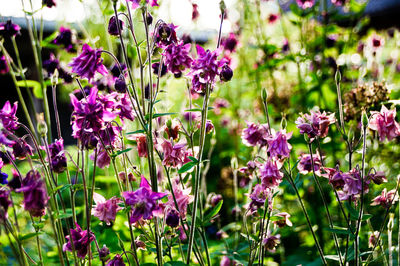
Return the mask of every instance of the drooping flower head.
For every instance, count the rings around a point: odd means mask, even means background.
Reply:
[[[303,9],[307,9],[313,7],[315,3],[314,0],[296,0],[297,3],[299,7],[301,7]]]
[[[218,60],[218,56],[220,55],[221,50],[209,51],[211,50],[204,50],[204,48],[197,44],[197,55],[198,55],[197,59],[193,61],[191,70],[190,75],[192,78],[192,85],[194,90],[198,93],[204,93],[204,89],[207,84],[213,85],[215,81],[216,76],[220,74],[220,68],[224,65],[225,61],[223,60]]]
[[[20,26],[16,24],[13,24],[11,20],[7,20],[6,22],[0,23],[0,36],[3,36],[1,37],[6,38],[13,37],[20,34]]]
[[[384,141],[386,137],[390,141],[400,135],[400,127],[399,123],[395,121],[396,113],[396,109],[388,110],[383,104],[380,112],[372,111],[368,127],[373,130],[378,131],[380,141]]]
[[[137,144],[138,152],[139,157],[147,157],[148,153],[147,152],[147,138],[145,134],[139,133],[140,134],[135,134],[133,137],[135,140]]]
[[[267,138],[268,146],[268,150],[267,150],[270,154],[270,156],[278,158],[288,158],[290,154],[290,149],[291,151],[292,147],[288,142],[288,141],[292,136],[292,132],[286,133],[286,130],[281,130],[275,133],[272,129],[272,134]]]
[[[369,185],[370,181],[369,179],[365,179],[364,182],[364,187],[363,189],[362,186],[362,182],[360,170],[357,168],[355,168],[350,171],[344,174],[344,179],[345,183],[342,190],[338,191],[339,199],[342,200],[349,200],[347,199],[356,200],[362,192],[362,188],[364,191],[364,193],[367,193],[369,189]]]
[[[269,235],[263,239],[263,243],[262,243],[269,252],[274,253],[276,251],[276,247],[280,244],[280,235]]]
[[[161,23],[160,23],[157,29],[155,37],[155,41],[158,46],[163,48],[169,45],[178,41],[175,29],[178,27],[172,24],[168,24],[164,22],[163,22]]]
[[[68,242],[63,245],[63,251],[73,251],[73,249],[77,252],[78,257],[83,259],[87,255],[89,247],[90,247],[90,243],[95,240],[95,237],[93,233],[89,234],[87,230],[82,230],[80,226],[76,223],[76,229],[70,229],[71,237],[70,239],[70,234],[66,236],[67,241]],[[72,244],[73,242],[73,247],[72,249]]]
[[[112,16],[109,21],[108,28],[108,33],[111,35],[118,36],[120,35],[120,31],[122,31],[123,27],[124,24],[122,20],[118,19],[114,16]],[[118,27],[117,20],[119,24],[119,26]]]
[[[107,200],[101,195],[95,192],[93,198],[96,205],[94,207],[93,205],[92,214],[93,215],[99,218],[99,220],[103,221],[108,225],[115,221],[116,213],[123,208],[117,205],[121,202],[121,200],[115,197],[113,197],[108,200]]]
[[[389,208],[394,202],[398,200],[398,196],[396,194],[396,189],[391,190],[387,192],[386,188],[384,188],[381,193],[382,194],[378,196],[373,199],[371,205],[373,206],[380,205],[385,208]]]
[[[67,166],[67,160],[66,156],[64,152],[64,143],[62,138],[58,140],[57,140],[53,143],[49,145],[50,157],[50,161],[52,169],[55,173],[60,173],[64,172]]]
[[[374,173],[370,173],[367,178],[372,180],[374,183],[378,185],[383,183],[388,181],[387,180],[387,179],[384,172],[382,171],[378,171]]]
[[[59,33],[56,37],[52,42],[53,43],[57,45],[62,46],[66,49],[67,52],[72,52],[74,51],[73,34],[71,30],[71,29],[64,27],[60,27],[59,32]]]
[[[25,159],[28,156],[33,154],[33,150],[31,146],[22,138],[15,141],[12,146],[13,152],[14,157],[21,160]]]
[[[310,111],[310,114],[305,114],[297,119],[296,122],[297,128],[299,128],[301,134],[307,134],[312,142],[316,137],[323,138],[327,136],[330,124],[332,124],[336,121],[334,113],[328,114],[325,112],[321,113],[318,109],[318,111]]]
[[[297,166],[298,169],[300,173],[304,175],[309,173],[312,172],[312,164],[311,155],[303,153],[299,157],[300,160]],[[322,166],[322,165],[319,154],[317,153],[315,154],[313,154],[313,157],[312,157],[314,165],[314,172],[315,170],[316,175],[321,175],[320,170]]]
[[[250,204],[250,208],[259,208],[264,206],[266,200],[270,200],[268,199],[272,196],[271,193],[271,189],[267,187],[262,186],[261,184],[257,184],[254,188],[252,193],[250,195],[250,199],[252,200]]]
[[[6,102],[3,107],[0,111],[0,119],[2,123],[4,128],[5,128],[9,131],[14,132],[19,127],[18,124],[18,119],[16,116],[16,114],[18,106],[18,102],[14,102],[13,106],[11,107],[10,101],[6,101]]]
[[[45,184],[41,177],[39,171],[32,170],[27,173],[26,177],[22,180],[22,184],[21,188],[17,189],[16,192],[23,192],[24,197],[23,204],[25,210],[29,212],[32,216],[37,217],[43,216],[45,214],[45,210],[48,200],[47,192],[46,191]]]
[[[186,217],[187,209],[188,205],[193,202],[193,196],[189,194],[191,193],[191,188],[182,189],[182,184],[179,183],[179,180],[176,179],[172,184],[173,190],[175,197],[176,202],[179,210],[177,210],[179,213],[181,218],[183,219]],[[174,198],[173,199],[172,193],[168,193],[168,200],[167,205],[171,208],[176,209]]]
[[[164,61],[167,68],[171,73],[176,74],[181,74],[186,68],[190,68],[192,61],[193,61],[189,54],[190,52],[191,44],[185,44],[181,41],[180,41],[176,43],[172,43],[165,47],[165,49],[163,53],[164,57]]]
[[[113,259],[109,261],[106,265],[107,266],[124,266],[126,265],[123,260],[123,258],[120,254],[116,254]]]
[[[278,165],[277,161],[271,159],[261,166],[260,171],[260,176],[262,183],[263,187],[273,188],[277,186],[281,183],[284,174],[279,171],[280,165]]]
[[[52,52],[50,55],[50,58],[48,60],[44,60],[43,63],[43,69],[45,69],[49,77],[54,73],[56,69],[59,69],[59,61]]]
[[[141,219],[148,220],[153,217],[153,212],[157,211],[159,207],[156,201],[167,195],[166,193],[161,193],[153,192],[147,180],[142,175],[140,186],[136,191],[129,191],[123,192],[123,196],[126,200],[126,204],[131,206],[132,210],[130,222],[134,223]]]
[[[253,146],[260,145],[261,147],[265,146],[268,142],[267,141],[268,135],[269,137],[268,129],[268,125],[266,124],[256,124],[252,122],[246,122],[247,124],[247,128],[243,129],[242,134],[242,139],[243,143],[247,146]]]
[[[286,226],[290,226],[291,227],[293,225],[291,221],[289,219],[291,215],[289,213],[285,212],[281,212],[274,215],[276,217],[282,218],[281,219],[274,221],[274,224],[281,228]]]
[[[6,57],[4,56],[6,55],[1,55],[0,58],[0,74],[7,74],[9,71],[9,69]]]
[[[96,72],[97,72],[103,75],[107,75],[108,71],[106,67],[103,64],[103,60],[101,57],[102,49],[92,49],[88,44],[84,44],[82,48],[81,54],[74,58],[72,60],[69,64],[72,68],[72,72],[82,77],[82,78],[86,78],[92,81]]]
[[[7,212],[9,207],[12,203],[9,197],[10,193],[10,191],[5,189],[6,188],[0,188],[0,221],[3,221],[8,216]]]

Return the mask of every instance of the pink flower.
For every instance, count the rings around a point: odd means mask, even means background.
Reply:
[[[312,155],[303,153],[304,154],[301,154],[299,158],[300,160],[297,166],[298,169],[301,174],[305,175],[311,172],[312,172],[312,163],[311,156]],[[318,154],[313,154],[314,170],[316,174],[316,175],[320,176],[321,175],[320,170],[322,166],[322,163],[321,163],[319,154],[317,153]]]
[[[260,176],[262,183],[263,187],[273,188],[277,186],[281,183],[283,177],[283,173],[279,172],[280,164],[279,167],[277,162],[273,160],[268,160],[260,169]]]
[[[242,134],[242,139],[243,143],[247,146],[255,146],[257,145],[264,146],[268,143],[267,140],[268,136],[269,136],[267,124],[263,124],[261,125],[250,122],[246,122],[247,124],[247,128],[243,129]]]
[[[281,158],[288,158],[292,147],[288,142],[287,140],[291,138],[292,136],[292,132],[286,133],[286,130],[281,130],[277,132],[272,131],[272,134],[267,138],[268,146],[268,151],[272,157]]]
[[[163,161],[163,165],[175,168],[182,166],[184,164],[186,156],[185,143],[179,143],[175,144],[171,141],[164,140],[162,144],[161,143],[161,148],[163,152],[164,157]]]
[[[268,18],[268,22],[271,24],[275,23],[278,19],[279,17],[279,15],[277,14],[270,14]]]
[[[261,184],[256,184],[252,192],[249,197],[252,200],[249,207],[251,208],[249,209],[256,209],[264,206],[266,200],[270,198],[272,196],[271,193],[271,189],[267,187],[263,187]]]
[[[93,207],[92,211],[92,215],[96,216],[97,217],[102,221],[106,222],[107,226],[108,225],[115,221],[116,214],[119,210],[123,209],[117,205],[121,200],[115,197],[113,197],[108,200],[107,200],[101,195],[95,192],[93,196],[94,202],[97,204]]]
[[[139,157],[147,157],[147,138],[145,134],[136,134],[135,137],[134,137],[137,143]]]
[[[291,215],[286,212],[282,212],[282,213],[275,214],[274,216],[280,217],[282,218],[278,220],[273,222],[275,224],[279,227],[281,228],[287,225],[287,226],[291,226],[293,225],[292,223],[289,219]]]
[[[394,202],[398,200],[398,196],[396,194],[396,189],[390,190],[388,193],[385,187],[381,193],[382,194],[378,196],[373,199],[371,205],[372,206],[380,205],[385,208],[389,208],[393,203]]]
[[[180,217],[184,219],[186,217],[187,209],[188,205],[193,202],[193,196],[189,194],[191,193],[191,188],[184,189],[182,188],[182,184],[179,184],[179,180],[177,178],[175,182],[174,180],[172,184],[176,202],[178,206]],[[172,194],[168,194],[168,199],[167,206],[169,206],[174,209],[176,208],[175,203]]]
[[[313,7],[315,3],[314,4],[314,0],[296,0],[297,3],[299,7],[301,7],[303,9],[307,9]]]
[[[296,120],[297,128],[299,128],[301,134],[307,134],[312,142],[316,137],[323,138],[327,136],[330,124],[332,124],[336,121],[334,113],[328,114],[325,112],[321,113],[319,110],[315,112],[310,110],[310,114],[305,114]]]
[[[280,236],[279,234],[274,236],[273,235],[269,235],[265,238],[263,239],[262,243],[266,248],[269,252],[274,253],[276,251],[276,247],[280,244]]]
[[[191,45],[190,43],[186,44],[185,44],[181,41],[177,43],[172,43],[168,45],[165,49],[163,53],[165,59],[165,64],[170,72],[174,74],[181,74],[186,68],[190,68],[192,61],[193,61],[189,53],[190,53]]]
[[[371,111],[371,117],[369,123],[369,128],[373,130],[378,131],[380,141],[384,141],[386,137],[390,141],[396,137],[400,135],[400,125],[395,121],[396,113],[396,109],[388,110],[383,104],[380,112],[375,111]]]

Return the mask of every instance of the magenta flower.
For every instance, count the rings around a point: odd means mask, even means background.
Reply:
[[[11,37],[15,37],[15,36],[20,34],[20,26],[16,24],[13,24],[11,20],[7,20],[6,22],[0,23],[0,36],[4,37],[2,38]]]
[[[161,193],[153,192],[147,180],[142,175],[141,179],[140,188],[133,192],[129,191],[123,192],[123,196],[126,200],[126,204],[131,206],[132,210],[130,222],[134,223],[141,219],[150,220],[153,216],[153,212],[157,211],[159,207],[156,201],[167,195],[166,193]]]
[[[276,161],[272,160],[268,160],[265,164],[261,166],[260,171],[260,176],[262,183],[263,187],[273,188],[277,186],[281,183],[283,176],[283,172],[282,174],[279,170],[280,167]]]
[[[178,180],[176,180],[172,185],[177,205],[179,210],[177,210],[179,213],[181,218],[183,219],[186,217],[187,209],[188,205],[193,202],[193,196],[189,194],[191,193],[191,188],[183,189],[181,183],[180,185]],[[168,206],[175,209],[175,203],[173,197],[171,193],[169,193],[168,198],[167,206]]]
[[[74,51],[73,36],[72,32],[69,28],[61,27],[60,26],[59,33],[56,37],[52,42],[52,43],[57,45],[59,46],[63,46],[66,50],[68,52],[72,52]]]
[[[63,245],[63,251],[73,251],[72,246],[72,242],[78,257],[83,259],[87,255],[89,247],[90,247],[90,242],[94,241],[95,237],[93,233],[89,234],[87,230],[82,230],[80,226],[76,223],[76,229],[70,229],[70,235],[66,236],[67,241],[68,242]],[[71,234],[72,240],[70,237]]]
[[[362,188],[362,181],[361,177],[360,172],[358,169],[354,168],[349,172],[344,175],[345,179],[344,178],[345,183],[342,191],[338,191],[339,199],[341,200],[345,200],[350,199],[354,200],[361,194]],[[370,182],[370,180],[366,178],[364,181],[364,193],[367,193],[369,189],[368,186]]]
[[[333,187],[333,188],[337,190],[339,189],[343,189],[345,184],[346,179],[348,178],[347,175],[349,174],[343,172],[339,170],[333,174],[331,178],[329,178],[329,182]]]
[[[138,152],[139,157],[147,157],[148,153],[147,152],[147,138],[145,134],[138,133],[140,134],[135,134],[134,139],[135,139],[137,144]]]
[[[388,110],[383,104],[380,112],[375,111],[371,111],[371,115],[369,123],[369,128],[375,131],[378,131],[380,141],[384,141],[386,137],[390,141],[400,135],[400,124],[395,121],[396,113],[396,109]]]
[[[140,5],[141,0],[127,0],[131,2],[132,2],[132,8],[135,9],[139,7]],[[157,2],[159,0],[150,0],[150,5],[153,6],[159,6]],[[146,0],[146,3],[149,3],[149,0]]]
[[[108,167],[111,161],[111,159],[107,152],[102,145],[98,144],[98,146],[101,146],[98,151],[97,157],[96,164],[97,167],[102,168]],[[95,159],[94,154],[95,153],[91,154],[90,159],[93,160]]]
[[[223,256],[220,262],[220,266],[235,266],[239,264],[236,261],[232,260],[227,256]]]
[[[301,174],[305,175],[311,172],[312,172],[312,163],[311,156],[312,155],[303,153],[299,157],[300,160],[297,166],[298,169]],[[320,170],[322,166],[322,163],[321,163],[319,154],[317,153],[318,154],[313,154],[314,170],[316,174],[316,175],[320,176],[321,175]]]
[[[92,215],[97,217],[100,219],[99,220],[103,221],[108,225],[115,221],[116,214],[119,210],[123,209],[117,205],[121,202],[121,200],[115,197],[113,197],[108,200],[107,200],[101,195],[97,193],[94,193],[93,198],[94,201],[96,205],[94,206],[93,207],[92,211]]]
[[[225,61],[223,60],[218,60],[218,57],[221,51],[217,50],[212,52],[207,49],[206,52],[202,46],[196,45],[198,58],[194,61],[193,61],[191,70],[190,75],[192,78],[192,85],[194,90],[198,93],[204,93],[204,89],[207,84],[212,86],[215,81],[215,77],[220,74],[220,68],[224,65]]]
[[[107,266],[122,266],[126,265],[123,260],[122,256],[120,254],[116,254],[113,259],[109,261],[106,265]]]
[[[173,141],[164,140],[161,146],[164,158],[163,159],[163,165],[175,168],[180,167],[185,163],[186,155],[186,148],[185,150],[186,143],[180,143],[174,144]]]
[[[272,131],[272,134],[267,138],[268,146],[268,150],[267,150],[270,154],[270,156],[278,158],[288,158],[290,154],[290,149],[291,151],[292,147],[288,142],[288,141],[292,136],[292,132],[286,133],[286,130],[281,130],[277,132]]]
[[[247,146],[253,146],[260,145],[261,147],[264,146],[268,143],[267,139],[269,135],[268,130],[268,126],[267,124],[263,124],[261,125],[250,122],[246,122],[247,124],[247,128],[243,129],[242,134],[242,139],[243,143]]]
[[[16,192],[23,192],[24,197],[23,204],[25,210],[29,212],[32,216],[37,217],[43,216],[45,214],[45,210],[48,200],[45,184],[41,177],[39,171],[32,170],[27,173],[26,177],[22,181],[22,187],[16,190]]]
[[[335,123],[335,113],[329,114],[325,112],[321,113],[319,110],[315,112],[310,110],[310,114],[305,114],[296,120],[297,128],[299,128],[301,134],[307,134],[312,142],[315,137],[322,138],[326,137],[329,129],[329,125]]]
[[[56,4],[55,0],[42,0],[42,5],[44,5],[48,7],[49,8],[54,7],[52,6],[56,6]]]
[[[31,155],[33,154],[33,150],[31,146],[22,138],[15,141],[12,146],[13,152],[14,157],[21,160],[25,159],[26,157]]]
[[[173,43],[179,42],[178,41],[175,29],[178,27],[172,24],[168,24],[164,22],[163,22],[161,23],[160,23],[157,29],[154,39],[155,42],[158,46],[163,48]]]
[[[9,197],[10,193],[10,191],[5,189],[6,188],[0,188],[0,221],[4,221],[4,219],[8,217],[8,213],[7,212],[9,207],[12,203]]]
[[[276,251],[276,247],[280,244],[280,236],[279,234],[274,236],[273,235],[269,235],[265,238],[264,238],[262,243],[266,248],[269,252],[274,253]]]
[[[314,4],[314,0],[296,0],[297,3],[299,7],[301,7],[303,9],[307,9],[313,7],[315,3]]]
[[[291,215],[286,212],[282,212],[274,215],[275,217],[279,217],[282,218],[273,222],[275,224],[279,227],[281,228],[286,226],[290,226],[291,227],[293,225],[291,221],[289,219]]]
[[[94,76],[97,72],[103,75],[108,75],[108,70],[103,64],[103,60],[101,56],[102,49],[92,49],[88,44],[84,44],[82,48],[81,54],[71,60],[73,61],[68,64],[72,68],[72,72],[84,78],[88,78],[89,82],[93,80]]]
[[[11,107],[10,101],[6,101],[6,102],[3,107],[0,111],[0,119],[3,125],[3,127],[12,132],[19,128],[18,121],[18,117],[17,119],[16,114],[18,106],[18,102],[14,102],[13,106]]]
[[[378,196],[373,199],[371,205],[372,206],[380,205],[385,208],[390,208],[390,207],[393,203],[394,202],[398,200],[398,195],[397,197],[396,189],[390,190],[388,193],[385,187],[381,193],[382,194]]]
[[[265,203],[265,201],[271,197],[271,190],[269,187],[265,187],[260,184],[258,184],[253,188],[253,192],[249,196],[252,201],[251,202],[249,207],[252,209],[255,208],[263,207]]]
[[[64,152],[64,147],[63,140],[62,138],[59,140],[55,140],[55,142],[49,145],[50,157],[51,164],[52,170],[56,173],[60,173],[64,172],[67,166],[67,159]]]
[[[9,69],[6,57],[3,55],[1,55],[0,58],[0,74],[7,74],[9,71]]]
[[[190,52],[191,44],[185,44],[181,41],[180,41],[176,43],[172,43],[165,47],[165,49],[163,53],[164,59],[165,64],[170,72],[174,74],[181,74],[186,68],[190,68],[191,65],[193,60],[190,56]]]
[[[224,36],[221,40],[221,45],[224,49],[226,51],[229,53],[233,53],[236,49],[237,46],[239,42],[236,35],[234,33],[230,33],[229,36],[225,37]]]
[[[109,21],[108,28],[108,32],[110,35],[119,36],[121,30],[122,32],[123,26],[124,24],[122,20],[116,18],[115,16],[112,16]],[[120,27],[118,27],[117,21],[118,19],[119,26]],[[120,31],[118,31],[118,28],[120,28],[119,29]]]

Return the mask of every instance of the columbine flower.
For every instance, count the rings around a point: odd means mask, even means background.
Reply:
[[[376,244],[377,239],[378,241],[379,231],[374,231],[374,232],[370,234],[369,239],[368,247],[370,248],[374,248]]]
[[[161,193],[153,192],[147,180],[142,175],[140,186],[137,190],[133,192],[131,191],[123,192],[123,196],[126,200],[126,204],[131,206],[132,210],[130,222],[134,223],[141,219],[149,220],[153,217],[153,212],[158,210],[158,206],[157,201],[167,195],[165,193]]]
[[[183,220],[186,216],[187,210],[188,205],[193,202],[193,196],[189,194],[191,193],[191,188],[183,189],[181,184],[179,184],[179,180],[177,180],[172,184],[176,202],[178,206],[178,210],[181,217]],[[168,196],[168,200],[167,205],[171,208],[175,208],[175,202],[171,193]]]
[[[53,171],[57,173],[61,173],[64,172],[67,166],[67,159],[64,152],[64,147],[63,140],[62,138],[59,140],[55,139],[55,142],[49,145],[50,156],[51,166]]]
[[[396,194],[396,189],[390,190],[388,193],[385,187],[381,193],[382,194],[378,196],[373,199],[371,205],[373,206],[380,205],[385,208],[389,208],[393,203],[394,202],[398,200],[398,198]]]
[[[124,78],[122,77],[120,77],[116,79],[114,84],[114,88],[117,92],[121,93],[125,93],[127,89],[127,86]]]
[[[93,199],[96,205],[93,207],[92,211],[92,215],[97,217],[102,221],[106,222],[107,226],[108,225],[115,221],[116,214],[119,210],[123,209],[117,205],[121,202],[121,200],[115,197],[113,197],[108,200],[107,200],[101,195],[97,193],[94,193]]]
[[[274,253],[276,251],[276,247],[280,244],[280,236],[279,234],[274,236],[273,235],[269,235],[265,238],[263,239],[263,243],[262,243],[266,248],[269,252]]]
[[[49,9],[50,8],[54,6],[56,6],[56,4],[55,0],[42,0],[42,5],[46,5]]]
[[[250,208],[256,208],[263,207],[267,198],[269,199],[271,192],[270,188],[266,187],[264,187],[260,184],[257,184],[254,188],[252,193],[250,195],[250,199],[252,200],[250,204]]]
[[[167,225],[173,228],[177,227],[179,224],[179,212],[172,208],[169,208],[165,216],[165,220]]]
[[[134,139],[135,139],[137,144],[138,152],[139,157],[147,157],[147,138],[145,134],[141,134],[141,133],[139,134],[135,134]]]
[[[7,74],[9,71],[9,69],[6,57],[3,55],[1,55],[0,58],[0,74]]]
[[[268,126],[267,124],[263,124],[261,125],[250,122],[246,122],[247,124],[247,128],[242,130],[242,139],[243,143],[247,146],[257,146],[255,145],[265,146],[267,143],[267,139],[269,135],[268,130]]]
[[[273,188],[277,186],[281,183],[283,176],[283,172],[282,174],[279,170],[280,167],[276,161],[272,160],[268,160],[265,164],[261,166],[260,171],[260,176],[262,183],[263,187]]]
[[[178,27],[172,24],[168,24],[164,22],[163,22],[161,23],[160,23],[156,32],[155,40],[156,44],[160,47],[165,47],[171,44],[171,43],[175,43],[178,41],[175,29]]]
[[[267,138],[268,146],[268,151],[272,157],[282,158],[288,158],[290,154],[290,149],[291,151],[292,147],[288,142],[288,141],[292,136],[292,132],[286,133],[286,130],[281,130],[275,133],[272,129],[272,134]]]
[[[18,102],[14,102],[13,106],[11,107],[10,101],[6,101],[6,102],[3,107],[0,111],[0,119],[3,125],[3,127],[12,132],[17,129],[18,129],[18,119],[16,116],[16,114],[18,106]]]
[[[72,32],[69,28],[61,27],[60,26],[59,33],[56,37],[52,42],[53,43],[57,45],[62,46],[66,49],[67,52],[72,52],[74,51],[73,36]]]
[[[186,157],[186,151],[185,149],[186,143],[181,143],[173,144],[172,140],[170,141],[164,140],[162,144],[161,143],[161,148],[164,156],[163,163],[165,166],[174,167],[174,168],[182,166],[184,164]]]
[[[235,266],[239,264],[236,261],[232,260],[227,256],[223,256],[220,262],[220,266]]]
[[[291,221],[289,219],[291,215],[286,212],[282,212],[282,213],[275,214],[274,216],[280,217],[282,218],[274,222],[274,224],[281,228],[287,225],[291,227],[293,225]]]
[[[104,244],[102,248],[100,249],[99,250],[99,257],[102,262],[106,262],[109,258],[110,252],[109,248]]]
[[[179,43],[172,43],[168,45],[165,49],[163,53],[164,57],[164,61],[167,68],[171,73],[176,74],[181,74],[186,68],[190,68],[192,61],[193,61],[189,54],[190,52],[191,44],[185,44],[181,41],[177,42]],[[157,68],[157,72],[158,74],[158,70]]]
[[[319,110],[315,112],[310,110],[310,114],[305,114],[301,117],[296,120],[297,128],[299,128],[301,134],[307,134],[312,142],[315,137],[323,138],[327,136],[329,128],[329,125],[335,123],[335,113],[329,114],[325,112],[321,113]]]
[[[0,188],[0,221],[3,221],[6,217],[7,219],[8,215],[7,212],[9,207],[12,203],[9,197],[10,193],[10,191],[5,189],[6,188]]]
[[[18,159],[22,160],[26,158],[26,156],[31,155],[33,154],[33,150],[31,146],[23,139],[19,139],[15,141],[12,146],[13,152],[14,157]]]
[[[228,64],[224,64],[222,67],[221,71],[220,72],[220,80],[226,82],[231,80],[233,76],[233,71]]]
[[[140,5],[141,0],[130,0],[128,1],[132,2],[132,8],[135,9],[139,7]],[[155,6],[159,6],[157,2],[159,0],[150,0],[150,5],[154,7]],[[149,3],[149,0],[146,0],[146,3]]]
[[[300,160],[297,166],[298,169],[301,174],[305,175],[311,172],[312,172],[312,164],[311,155],[309,154],[301,154],[299,157]],[[315,154],[313,154],[314,170],[316,174],[320,176],[321,175],[320,170],[321,166],[322,168],[322,163],[321,163],[319,154],[317,153]]]
[[[193,21],[197,19],[198,18],[200,14],[198,10],[198,5],[194,3],[192,3],[192,19]]]
[[[279,18],[279,15],[277,14],[270,14],[268,18],[268,22],[271,24],[275,23]]]
[[[97,72],[105,76],[108,72],[107,68],[102,64],[103,60],[101,57],[101,49],[92,49],[88,44],[84,44],[82,48],[81,54],[71,60],[73,61],[68,64],[72,67],[72,72],[75,73],[84,78],[88,78],[90,82],[93,79],[96,72]]]
[[[387,179],[384,172],[382,171],[378,171],[374,173],[370,173],[368,176],[368,179],[371,179],[374,183],[378,185],[383,183],[388,181],[387,180]]]
[[[152,64],[153,73],[158,76],[159,72],[160,63],[158,62]],[[167,67],[163,62],[161,66],[160,77],[163,77],[167,72]]]
[[[122,266],[126,265],[123,260],[122,256],[120,254],[116,254],[113,259],[109,261],[106,265],[107,266]]]
[[[296,0],[297,3],[299,7],[301,7],[303,9],[307,9],[313,7],[315,3],[314,4],[314,0]]]
[[[23,204],[25,210],[29,212],[32,216],[37,217],[43,216],[45,213],[45,208],[47,204],[48,200],[47,192],[46,191],[45,184],[41,177],[39,171],[32,170],[27,173],[26,177],[22,181],[22,187],[16,190],[16,192],[23,192],[24,197]]]
[[[16,24],[13,24],[11,20],[7,20],[6,22],[0,23],[0,36],[4,37],[2,38],[11,37],[15,37],[15,36],[20,34],[20,26]]]
[[[220,74],[220,68],[225,64],[224,60],[217,60],[221,50],[212,51],[208,50],[205,51],[201,46],[198,45],[196,46],[197,50],[198,58],[193,62],[192,67],[190,74],[192,77],[192,85],[194,90],[198,93],[204,93],[205,86],[208,84],[213,85],[215,81],[215,77]]]
[[[118,27],[117,20],[115,16],[112,16],[109,21],[108,28],[108,32],[110,35],[119,36],[120,34],[119,30],[118,32]],[[121,32],[124,24],[122,20],[118,19],[119,27],[119,29]]]
[[[63,251],[73,251],[72,247],[72,243],[73,243],[74,249],[77,253],[78,257],[83,259],[86,255],[90,246],[90,242],[94,241],[95,237],[93,233],[89,234],[87,230],[82,230],[80,226],[76,223],[76,229],[70,229],[70,235],[66,236],[67,241],[68,242],[63,245]],[[70,237],[71,234],[72,239]]]
[[[222,38],[221,43],[221,45],[224,49],[226,51],[229,53],[233,53],[235,51],[238,44],[238,40],[236,35],[234,33],[230,33],[228,37],[226,37]]]
[[[48,76],[51,76],[55,71],[55,70],[59,68],[59,60],[55,57],[53,53],[51,53],[50,56],[51,57],[47,60],[43,61],[43,69],[45,69],[47,73]]]
[[[179,121],[176,119],[172,119],[174,120],[168,120],[162,128],[162,130],[164,130],[168,137],[168,139],[170,139],[177,140],[179,137],[179,133],[181,129],[181,125]]]
[[[354,200],[361,194],[362,188],[362,181],[361,177],[360,172],[356,167],[349,172],[344,175],[344,179],[345,183],[342,191],[338,191],[339,199],[341,200],[345,200],[350,199]],[[364,181],[364,192],[367,193],[369,188],[368,187],[370,180],[366,178]]]
[[[333,187],[333,188],[337,190],[339,189],[343,189],[345,184],[345,179],[346,181],[348,173],[343,173],[342,171],[338,170],[329,178],[329,182]]]
[[[371,115],[368,127],[373,130],[378,131],[380,141],[384,141],[386,137],[390,141],[396,137],[400,135],[400,125],[395,121],[396,113],[396,109],[388,110],[383,104],[380,112],[375,111],[371,111]]]

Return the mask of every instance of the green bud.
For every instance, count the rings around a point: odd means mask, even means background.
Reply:
[[[224,15],[226,8],[226,6],[224,0],[221,0],[219,4],[220,10],[222,15],[223,13]]]
[[[339,68],[338,68],[335,73],[335,78],[336,84],[339,84],[341,80],[341,74]]]
[[[55,70],[52,76],[51,77],[51,82],[53,86],[56,86],[58,83],[59,74],[58,69],[55,69]]]
[[[37,115],[37,119],[38,123],[37,126],[37,130],[40,136],[45,137],[47,135],[48,129],[46,122],[44,121],[44,117],[43,113],[41,113]]]
[[[282,113],[281,128],[282,130],[286,129],[287,125],[287,123],[286,116],[283,114]]]
[[[362,112],[362,126],[364,130],[368,125],[368,117],[364,109]]]
[[[232,157],[231,162],[231,168],[235,170],[236,169],[238,169],[238,161],[236,157]]]
[[[266,89],[264,87],[261,92],[261,95],[263,102],[266,102],[268,97],[268,94]]]

